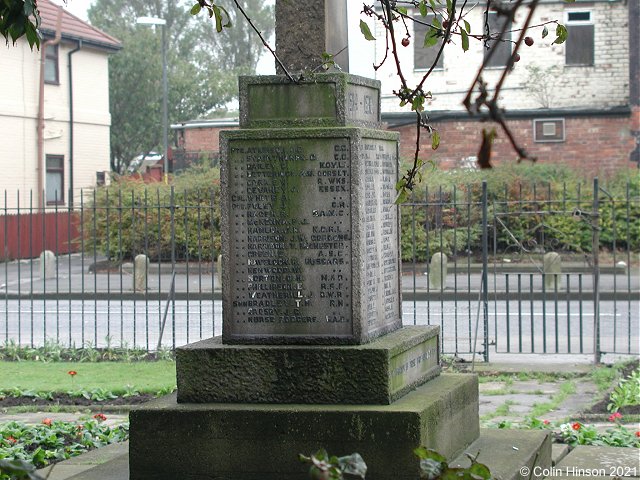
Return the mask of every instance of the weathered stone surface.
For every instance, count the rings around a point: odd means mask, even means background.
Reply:
[[[562,265],[561,258],[559,254],[555,252],[549,252],[544,255],[543,262],[543,271],[545,275],[545,288],[547,291],[554,290],[557,284],[557,289],[560,290],[560,288]]]
[[[429,281],[431,288],[438,290],[444,290],[446,287],[446,281],[448,265],[448,259],[446,254],[438,252],[431,257],[429,272]]]
[[[388,404],[440,373],[438,336],[439,326],[413,326],[404,328],[364,345],[352,346],[224,345],[219,337],[191,344],[176,350],[178,397],[180,403],[232,402],[245,403]]]
[[[312,453],[323,447],[333,454],[361,453],[369,468],[367,478],[378,480],[414,480],[419,477],[418,464],[412,450],[421,444],[437,449],[449,458],[453,458],[479,436],[477,377],[470,375],[442,375],[390,405],[383,406],[200,404],[178,404],[174,397],[164,397],[130,413],[130,480],[174,480],[178,478],[214,478],[218,480],[298,480],[306,476],[307,468],[297,460],[298,453]]]
[[[552,463],[551,450],[551,437],[549,431],[533,431],[494,429],[482,429],[478,439],[469,448],[449,465],[467,467],[470,463],[467,454],[476,457],[478,462],[485,464],[489,467],[492,477],[504,480],[539,480],[545,477],[543,472],[551,467]]]
[[[313,75],[296,83],[291,82],[284,76],[243,76],[239,78],[240,104],[240,128],[292,128],[353,126],[367,128],[380,128],[380,82],[363,77],[338,73],[324,73]]]
[[[39,265],[40,277],[44,279],[56,278],[56,267],[57,259],[55,255],[52,251],[46,250],[41,253],[39,260]]]
[[[637,448],[626,448],[603,446],[583,446],[572,451],[558,463],[557,467],[558,475],[562,474],[572,478],[590,476],[603,478],[612,477],[636,477],[640,476],[640,455]]]
[[[276,2],[276,52],[280,60],[290,73],[301,71],[318,71],[324,63],[323,54],[328,53],[335,56],[334,60],[338,64],[342,71],[349,71],[348,41],[346,0],[308,0],[304,2],[285,0]],[[276,61],[277,73],[284,73]]]
[[[397,137],[395,133],[356,128],[314,129],[257,129],[223,132],[221,136],[222,166],[222,253],[225,260],[223,274],[223,342],[229,343],[360,344],[401,328],[400,308],[401,302],[398,209],[394,202],[397,177]]]
[[[147,286],[148,271],[149,265],[149,260],[147,256],[143,254],[140,254],[135,257],[134,262],[134,292],[146,292]]]

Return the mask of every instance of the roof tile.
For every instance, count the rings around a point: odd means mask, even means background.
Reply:
[[[101,47],[112,50],[121,48],[121,44],[117,39],[94,27],[64,9],[62,13],[61,29],[63,38],[81,39],[95,46]],[[62,8],[56,4],[49,0],[38,0],[38,7],[40,12],[41,20],[40,30],[46,34],[55,34],[58,8]]]

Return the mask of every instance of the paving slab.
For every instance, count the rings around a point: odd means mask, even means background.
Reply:
[[[98,479],[128,479],[128,460],[126,476],[120,477],[107,477],[94,475],[93,470],[98,466],[108,464],[112,466],[114,461],[120,457],[128,457],[128,442],[123,442],[105,446],[98,449],[92,450],[82,455],[77,456],[63,462],[40,469],[37,473],[48,480],[64,480],[72,478],[87,471],[87,478]],[[112,468],[110,467],[103,470],[107,472]]]
[[[499,478],[503,480],[521,480],[542,479],[541,475],[536,475],[536,466],[538,470],[550,469],[552,460],[551,449],[551,437],[548,432],[540,430],[533,431],[481,429],[479,439],[466,449],[464,453],[451,462],[451,466],[458,466],[467,467],[471,463],[466,454],[475,455],[478,462],[486,464],[489,468],[493,478]]]
[[[590,472],[592,476],[599,476],[636,477],[640,476],[640,450],[636,448],[628,448],[601,446],[582,446],[573,450],[556,466],[568,475],[566,476],[588,476]]]

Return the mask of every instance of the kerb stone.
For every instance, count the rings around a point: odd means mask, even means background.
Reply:
[[[228,403],[389,404],[414,388],[440,374],[438,334],[439,326],[413,326],[401,329],[365,345],[351,346],[224,345],[219,337],[184,346],[176,350],[178,397],[180,403],[224,402]]]
[[[214,478],[218,480],[298,480],[307,476],[308,466],[299,462],[298,453],[311,454],[322,448],[335,455],[361,454],[368,465],[367,478],[378,480],[414,480],[419,477],[419,466],[412,450],[421,444],[433,448],[449,458],[454,458],[479,436],[477,378],[472,375],[442,375],[389,405],[315,405],[179,404],[173,395],[158,399],[130,413],[130,480],[174,480],[178,478]]]

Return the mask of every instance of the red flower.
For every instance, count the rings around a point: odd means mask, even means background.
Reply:
[[[608,417],[608,419],[610,422],[614,422],[618,419],[621,419],[622,417],[622,416],[619,412],[615,412]]]
[[[73,377],[73,376],[77,375],[77,372],[75,370],[72,370],[68,371],[68,374]]]
[[[47,426],[51,426],[52,422],[53,421],[49,418],[46,418],[42,420],[42,424],[46,425]]]
[[[550,423],[550,421],[548,420],[544,420],[543,423],[545,425],[549,425]]]
[[[578,430],[580,429],[582,425],[578,422],[576,422],[572,424],[572,429],[577,431]]]
[[[635,436],[640,438],[640,431],[636,431],[635,434]]]
[[[94,419],[101,421],[104,421],[108,418],[102,413],[98,413],[93,416]]]
[[[10,436],[6,438],[6,440],[11,443],[15,444],[17,441],[14,437]],[[636,432],[639,433],[640,433],[640,432]]]

